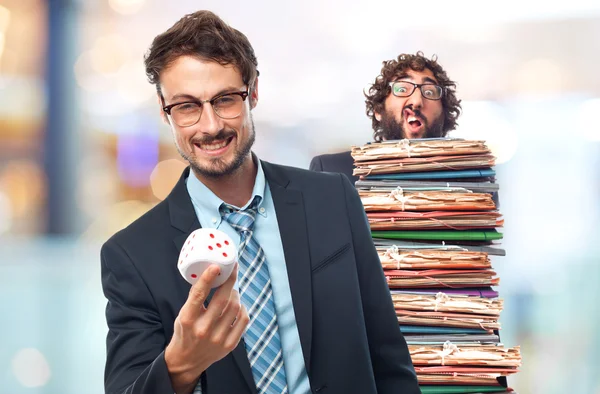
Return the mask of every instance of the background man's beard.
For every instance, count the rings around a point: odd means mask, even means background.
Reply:
[[[181,156],[189,163],[192,170],[198,175],[206,177],[215,178],[232,174],[241,167],[250,152],[255,140],[255,130],[252,117],[250,117],[250,132],[246,141],[242,144],[239,138],[237,139],[238,145],[234,154],[234,158],[232,162],[228,163],[221,158],[216,158],[210,159],[210,164],[202,166],[195,157],[185,154],[177,143],[176,145],[177,149]],[[223,140],[235,135],[235,132],[222,130],[215,137],[203,139],[199,141],[195,140],[195,142],[209,143],[214,140]]]
[[[381,135],[384,140],[398,140],[407,138],[407,134],[403,127],[403,118],[400,123],[396,121],[395,117],[384,113],[381,122],[381,128],[382,132]],[[424,123],[424,128],[425,130],[422,138],[436,138],[445,136],[445,132],[443,130],[444,123],[442,114],[429,125],[425,119],[421,114],[420,118]]]

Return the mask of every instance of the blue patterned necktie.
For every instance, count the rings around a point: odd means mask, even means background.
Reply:
[[[245,345],[253,376],[259,394],[276,393],[288,393],[282,353],[282,349],[276,316],[269,272],[264,252],[253,234],[253,229],[258,206],[262,197],[256,196],[250,205],[244,210],[239,210],[226,204],[221,205],[220,211],[223,217],[240,235],[240,244],[238,253],[239,271],[239,291],[242,303],[247,309],[250,319],[244,338]]]

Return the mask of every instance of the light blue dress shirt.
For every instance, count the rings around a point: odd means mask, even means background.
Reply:
[[[311,393],[293,307],[291,293],[281,237],[273,201],[260,161],[256,160],[258,168],[252,196],[242,209],[246,209],[255,196],[261,196],[261,202],[258,207],[258,213],[255,220],[254,235],[264,251],[270,276],[282,348],[286,377],[290,394],[302,394]],[[198,220],[203,228],[216,228],[227,233],[239,246],[240,236],[220,215],[219,208],[224,202],[201,182],[190,172],[187,182],[187,189],[192,201]],[[238,288],[237,281],[234,288]]]

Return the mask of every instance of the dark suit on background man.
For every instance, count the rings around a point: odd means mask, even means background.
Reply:
[[[354,393],[366,394],[373,393],[416,394],[420,392],[405,340],[399,330],[394,310],[378,256],[372,242],[367,221],[357,192],[343,175],[323,174],[262,162],[266,178],[271,191],[279,225],[300,341],[312,392],[341,394]],[[167,199],[106,242],[102,249],[102,283],[108,302],[106,313],[109,330],[107,341],[106,393],[173,394],[164,356],[164,350],[173,335],[174,322],[191,289],[177,269],[178,253],[188,235],[200,226],[185,185],[188,167]],[[257,393],[244,345],[241,341],[234,351],[209,367],[205,374],[207,394],[232,393]]]
[[[322,172],[331,172],[344,174],[351,182],[353,185],[360,178],[353,175],[354,166],[354,162],[350,151],[337,153],[320,155],[313,158],[310,163],[309,169],[313,171]]]

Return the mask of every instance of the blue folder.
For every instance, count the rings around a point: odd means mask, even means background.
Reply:
[[[486,334],[489,332],[483,329],[469,328],[440,327],[428,326],[400,325],[400,329],[402,333],[407,334],[415,334],[419,333],[428,334]]]
[[[444,171],[418,172],[406,173],[381,174],[369,175],[363,178],[369,180],[382,180],[386,179],[391,180],[428,179],[451,179],[468,178],[491,177],[495,176],[496,174],[495,170],[491,169],[472,169],[470,170]]]

